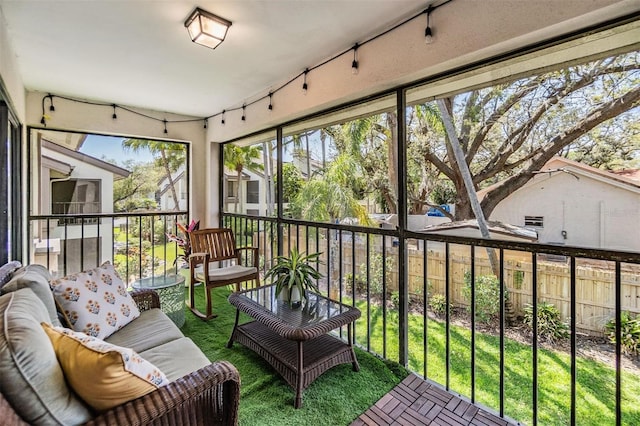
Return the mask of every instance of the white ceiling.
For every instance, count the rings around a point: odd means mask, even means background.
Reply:
[[[26,89],[202,117],[241,105],[246,100],[261,96],[310,67],[384,30],[426,8],[429,0],[190,0],[180,1],[158,0],[0,0],[0,6]],[[232,21],[226,40],[215,50],[191,43],[183,22],[196,6]]]

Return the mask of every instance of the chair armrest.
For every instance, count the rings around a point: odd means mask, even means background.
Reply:
[[[133,298],[140,311],[143,311],[155,308],[160,308],[160,301],[159,296],[155,290],[149,289],[135,289],[130,293]]]
[[[146,395],[102,413],[87,423],[87,425],[105,425],[124,424],[128,425],[159,424],[186,425],[197,424],[228,425],[237,425],[240,383],[239,373],[231,363],[224,361],[219,361],[202,368]]]
[[[258,254],[258,249],[259,248],[247,246],[249,247],[240,247],[235,249],[238,253],[238,262],[241,262],[241,256],[240,252],[243,251],[252,251],[253,266],[257,268],[259,259],[258,260],[259,252]]]

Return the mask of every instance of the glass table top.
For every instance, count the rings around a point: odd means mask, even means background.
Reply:
[[[288,301],[281,300],[276,294],[275,289],[275,285],[261,287],[257,289],[252,289],[241,292],[231,297],[244,299],[243,303],[250,301],[289,325],[297,327],[304,327],[317,324],[344,314],[357,312],[359,317],[359,311],[358,309],[327,298],[312,292],[307,292],[307,300],[303,299],[300,307],[296,308],[291,307]]]

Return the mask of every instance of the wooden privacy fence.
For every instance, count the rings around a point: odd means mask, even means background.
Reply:
[[[577,259],[576,266],[576,330],[593,335],[602,335],[604,325],[615,316],[615,272],[610,263]],[[352,239],[343,237],[341,254],[339,241],[334,236],[328,246],[325,235],[320,235],[319,247],[326,268],[328,258],[327,247],[330,247],[331,256],[330,260],[331,270],[322,272],[331,278],[332,285],[337,283],[340,277],[339,261],[342,265],[342,277],[345,282],[350,281],[354,270],[357,277],[365,277],[368,264],[370,280],[376,278],[371,275],[377,273],[381,281],[382,236],[374,236],[370,241],[369,258],[367,258],[365,238],[356,238],[354,251]],[[571,303],[571,272],[569,263],[538,260],[537,265],[538,300],[553,304],[558,308],[564,321],[569,322]],[[504,277],[510,300],[517,315],[522,316],[526,305],[532,303],[532,261],[529,253],[505,251],[504,268]],[[449,253],[449,282],[450,300],[457,307],[467,307],[469,303],[464,296],[465,274],[471,270],[471,259],[469,247],[456,246]],[[640,265],[623,264],[621,273],[622,309],[636,314],[640,313]],[[429,295],[445,293],[446,261],[443,245],[433,249],[427,244],[426,266]],[[424,244],[420,243],[408,249],[409,293],[420,296],[424,285]],[[386,237],[387,278],[385,283],[388,293],[398,290],[398,248],[393,246],[392,237]],[[474,259],[476,276],[493,275],[485,250],[478,248]],[[286,256],[290,244],[285,233],[284,250]],[[300,234],[300,248],[304,248],[306,235]],[[309,251],[315,251],[315,241]],[[355,270],[353,259],[355,253]]]

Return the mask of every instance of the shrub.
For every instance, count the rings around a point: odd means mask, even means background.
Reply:
[[[569,326],[561,320],[560,312],[555,305],[545,302],[540,302],[537,306],[537,327],[538,337],[553,342],[569,337]],[[524,323],[529,329],[533,331],[533,324],[534,312],[533,305],[527,304],[524,308]]]
[[[451,312],[451,304],[447,304],[445,295],[441,294],[433,294],[429,299],[428,304],[433,313],[439,316],[445,316],[447,308]]]
[[[383,290],[383,255],[376,253],[369,257],[369,290],[371,295],[381,297]],[[367,275],[366,276],[367,264],[363,263],[360,267],[360,271],[356,276],[356,288],[359,289],[359,283],[363,283],[364,287],[363,290],[366,291]],[[391,257],[386,257],[385,264],[386,280],[387,292],[391,281],[391,276],[394,266],[394,259]]]
[[[498,279],[493,275],[475,276],[475,312],[477,320],[484,323],[489,323],[493,319],[497,317],[500,311],[500,284]],[[465,275],[465,286],[463,289],[463,294],[466,300],[471,302],[471,275],[467,272]],[[505,291],[504,295],[505,301],[507,298],[507,292]],[[471,306],[469,306],[467,311],[471,312]]]
[[[394,309],[399,309],[400,298],[399,295],[399,291],[393,291],[391,294],[390,298],[392,305]]]
[[[621,347],[624,354],[637,354],[640,350],[640,317],[634,317],[633,319],[628,311],[621,311]],[[616,323],[615,318],[609,320],[605,326],[605,332],[612,344],[616,344]]]

